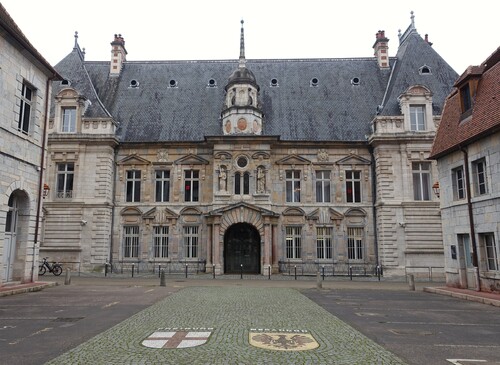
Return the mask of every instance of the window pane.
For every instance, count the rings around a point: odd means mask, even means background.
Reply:
[[[245,172],[243,176],[243,194],[249,194],[250,190],[249,184],[250,176],[248,172]]]
[[[240,193],[241,195],[241,176],[239,172],[235,173],[235,178],[234,182],[235,194],[239,195]]]

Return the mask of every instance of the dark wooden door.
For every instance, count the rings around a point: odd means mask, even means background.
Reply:
[[[233,274],[242,272],[247,273],[256,274],[260,273],[260,236],[256,228],[249,224],[245,223],[237,223],[228,228],[225,235],[224,244],[224,272],[228,274]]]

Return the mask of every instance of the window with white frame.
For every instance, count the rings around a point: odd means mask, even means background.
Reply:
[[[199,201],[199,170],[184,170],[184,193],[186,202],[195,202]]]
[[[139,226],[124,226],[123,247],[123,258],[135,258],[139,257]]]
[[[465,198],[466,196],[465,183],[464,174],[464,170],[463,165],[452,170],[452,176],[453,180],[452,183],[454,200],[460,200]]]
[[[169,226],[154,226],[153,235],[153,253],[155,258],[168,258],[169,254],[169,236],[168,238],[169,230]]]
[[[301,174],[299,170],[288,170],[285,172],[286,188],[286,202],[300,202],[301,183],[300,178],[301,178]]]
[[[199,226],[184,226],[184,240],[185,258],[198,258],[198,252],[199,230]]]
[[[410,105],[409,109],[410,113],[410,127],[411,131],[421,131],[425,130],[425,106],[423,105]]]
[[[499,257],[500,257],[498,244],[496,243],[494,233],[484,233],[479,235],[485,250],[486,255],[485,255],[487,267],[488,271],[500,271],[500,264]]]
[[[248,195],[250,192],[250,174],[247,172],[242,173],[238,172],[236,172],[234,176],[234,194],[237,195]]]
[[[63,108],[62,109],[62,132],[65,132],[72,133],[76,132],[76,107],[65,107]]]
[[[31,116],[31,112],[33,104],[34,96],[34,89],[23,82],[21,89],[19,109],[18,130],[25,134],[28,134],[30,130]]]
[[[472,253],[469,234],[457,234],[457,239],[459,247],[463,248],[464,259],[464,263],[466,267],[472,267]]]
[[[347,240],[348,260],[363,260],[363,228],[359,227],[347,227]]]
[[[74,163],[57,163],[56,192],[56,197],[64,199],[72,198],[73,193],[74,171]]]
[[[297,259],[301,258],[301,227],[295,226],[286,226],[286,259]]]
[[[346,192],[346,201],[352,203],[361,202],[361,171],[348,170],[345,172]]]
[[[414,200],[421,201],[427,201],[431,199],[430,190],[431,162],[413,162],[412,165],[413,189],[414,193]]]
[[[126,202],[140,202],[141,186],[141,171],[137,170],[127,170],[126,173]]]
[[[476,196],[487,194],[488,191],[487,186],[487,180],[486,159],[482,158],[473,162],[472,161],[473,179],[474,191]]]
[[[317,259],[332,259],[332,227],[317,227],[316,231],[317,235],[316,239],[317,245]]]
[[[330,202],[330,185],[331,187],[330,180],[330,171],[316,171],[316,202],[324,203],[325,202]]]
[[[155,170],[155,202],[169,202],[170,182],[170,170]]]

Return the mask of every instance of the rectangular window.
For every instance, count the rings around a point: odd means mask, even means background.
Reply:
[[[452,182],[454,198],[455,200],[459,200],[464,199],[466,194],[465,185],[464,174],[464,170],[462,166],[459,167],[452,170],[452,176],[453,180]]]
[[[413,162],[412,165],[413,185],[414,195],[414,200],[421,201],[427,201],[431,199],[430,192],[430,183],[431,163],[427,162]]]
[[[470,236],[467,234],[458,234],[457,237],[458,245],[463,248],[464,256],[464,262],[466,267],[472,267],[472,254],[470,242]]]
[[[479,234],[485,248],[486,253],[487,269],[490,271],[500,271],[499,252],[499,248],[495,241],[494,233],[486,233],[484,234]]]
[[[195,202],[199,201],[199,170],[184,170],[185,194],[185,202]]]
[[[250,182],[249,184],[250,177],[250,173],[246,172],[242,174],[240,172],[236,172],[234,176],[234,191],[235,195],[248,195],[250,192]]]
[[[153,234],[153,249],[155,258],[168,258],[168,245],[169,241],[168,237],[169,231],[169,226],[155,226]]]
[[[410,105],[410,119],[411,131],[421,131],[425,130],[425,106],[423,105]]]
[[[141,171],[137,170],[128,170],[126,173],[126,202],[139,202],[141,193]]]
[[[349,260],[363,260],[363,228],[352,227],[348,227],[347,231],[348,235],[347,239],[348,257]]]
[[[474,189],[476,196],[483,195],[488,192],[487,185],[486,162],[484,158],[475,161],[472,163],[473,175],[473,179]]]
[[[123,258],[137,258],[139,255],[139,226],[124,226],[124,230],[123,253]]]
[[[184,226],[184,236],[185,258],[194,258],[198,257],[198,243],[199,235],[198,237],[199,227],[197,226]]]
[[[155,170],[155,202],[169,202],[170,180],[170,170]]]
[[[346,201],[353,203],[361,202],[361,171],[354,171],[348,170],[345,172],[346,176]]]
[[[72,198],[73,187],[74,177],[74,163],[57,163],[57,185],[56,198]]]
[[[62,108],[62,132],[76,132],[76,108],[74,107],[71,107],[67,108]]]
[[[332,227],[317,227],[317,259],[332,259]]]
[[[286,178],[286,202],[300,202],[300,196],[301,186],[300,175],[301,175],[299,170],[287,170],[285,174]]]
[[[316,201],[319,202],[330,202],[330,171],[317,171],[316,174]]]
[[[460,90],[461,105],[462,109],[462,113],[464,113],[470,110],[472,106],[472,100],[471,95],[470,88],[469,84],[465,84]]]
[[[21,91],[20,106],[19,111],[18,130],[25,134],[29,134],[31,116],[32,102],[34,94],[34,90],[27,85],[23,83]]]
[[[286,259],[296,259],[301,258],[301,227],[292,227],[288,226],[290,227],[286,227]]]

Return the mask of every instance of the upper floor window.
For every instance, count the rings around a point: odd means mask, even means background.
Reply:
[[[495,241],[495,237],[493,233],[485,233],[480,235],[480,237],[486,253],[487,269],[491,271],[500,271],[500,263],[499,259],[500,257],[499,246]]]
[[[411,131],[421,131],[425,130],[425,106],[423,105],[410,105],[410,123]]]
[[[452,170],[452,176],[453,180],[452,182],[454,198],[456,200],[460,200],[465,198],[466,191],[465,190],[464,170],[462,166],[459,167]]]
[[[471,93],[470,86],[467,82],[467,84],[460,88],[461,107],[462,113],[464,113],[470,110],[472,106],[472,98]]]
[[[139,255],[139,226],[124,226],[123,247],[123,258],[137,258]]]
[[[487,183],[486,162],[484,158],[477,160],[472,163],[473,176],[473,180],[475,195],[477,196],[486,194],[488,191],[487,187]]]
[[[169,244],[168,240],[169,228],[168,226],[154,226],[153,237],[153,252],[155,258],[167,258],[169,254]]]
[[[32,101],[34,98],[34,91],[31,87],[24,83],[22,84],[19,111],[18,130],[25,134],[28,134],[30,129],[31,112],[32,106]]]
[[[199,227],[197,226],[184,226],[184,238],[185,258],[194,258],[198,257],[198,253]]]
[[[74,163],[58,163],[57,166],[57,187],[56,185],[57,190],[56,195],[57,193],[57,198],[72,198],[73,187],[74,175]]]
[[[185,189],[184,193],[186,202],[195,202],[199,201],[199,170],[184,170],[184,177]]]
[[[170,170],[155,170],[155,202],[169,202],[170,178]]]
[[[300,202],[300,196],[301,186],[300,175],[301,175],[299,170],[286,170],[286,202]]]
[[[237,195],[242,195],[240,194],[248,195],[250,192],[250,173],[246,172],[242,174],[240,172],[236,172],[234,176],[234,194]]]
[[[286,229],[286,259],[296,259],[301,258],[301,227],[295,226],[287,226]]]
[[[412,165],[413,187],[414,193],[414,200],[422,201],[426,201],[431,199],[430,192],[430,183],[431,163],[427,162],[413,162]]]
[[[316,201],[319,202],[330,202],[330,171],[317,171],[316,174]]]
[[[317,239],[316,237],[317,245],[317,259],[332,259],[332,227],[317,227]]]
[[[74,107],[66,107],[62,108],[62,132],[76,132],[76,108]]]
[[[140,202],[141,184],[141,171],[137,170],[128,170],[126,173],[126,202]]]
[[[346,176],[346,201],[353,203],[357,202],[361,202],[361,172],[359,171],[349,170],[345,172]]]
[[[347,240],[348,260],[359,260],[363,259],[363,228],[359,227],[347,227]]]

